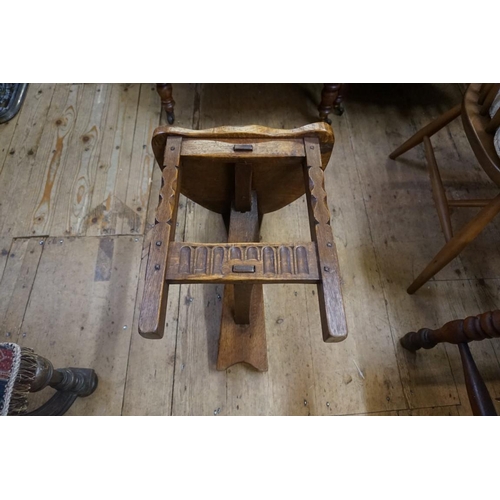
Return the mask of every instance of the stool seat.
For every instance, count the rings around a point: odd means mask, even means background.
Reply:
[[[203,130],[192,130],[175,127],[160,127],[155,130],[152,141],[153,150],[158,163],[162,165],[167,137],[177,136],[183,138],[181,153],[183,164],[183,178],[181,188],[181,193],[203,207],[220,214],[229,213],[234,189],[234,170],[233,165],[236,155],[241,162],[252,164],[252,178],[253,188],[257,193],[260,214],[272,212],[284,207],[296,200],[305,193],[302,164],[305,156],[303,137],[317,137],[320,145],[323,170],[328,163],[332,152],[334,140],[332,128],[326,129],[321,122],[290,130],[276,129],[259,126],[231,127],[220,127]],[[252,145],[252,151],[234,151],[235,146],[244,144]]]

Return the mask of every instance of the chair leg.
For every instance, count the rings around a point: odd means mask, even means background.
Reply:
[[[486,206],[468,223],[452,238],[446,243],[434,258],[410,286],[406,291],[410,294],[414,293],[445,266],[455,258],[463,249],[477,237],[491,220],[500,212],[500,195],[498,195]]]
[[[334,105],[334,113],[339,116],[341,116],[344,112],[344,102],[346,94],[347,84],[343,83],[345,84],[340,84],[340,86],[337,97],[335,100]]]
[[[469,317],[464,320],[455,320],[447,323],[439,329],[435,330],[424,328],[416,332],[407,333],[400,341],[401,345],[409,351],[415,351],[421,348],[430,349],[442,342],[457,344],[460,352],[464,373],[466,387],[472,410],[474,415],[487,416],[493,416],[497,414],[490,395],[470,352],[467,342],[500,337],[500,310],[491,312],[487,312],[474,317]]]
[[[321,95],[321,101],[318,107],[319,115],[320,119],[330,124],[331,124],[331,120],[327,117],[332,111],[337,102],[339,95],[341,84],[335,83],[325,83]]]
[[[425,136],[430,137],[446,126],[448,124],[459,116],[461,113],[462,104],[459,104],[445,113],[420,130],[404,143],[388,156],[393,160],[397,158],[397,157],[423,142]]]
[[[432,190],[434,200],[443,232],[447,242],[452,238],[453,234],[447,199],[439,171],[430,139],[425,135],[424,142],[425,150]]]
[[[468,344],[462,343],[457,345],[460,352],[467,392],[472,411],[474,416],[497,416],[496,410],[485,383],[476,365],[469,348]]]
[[[174,111],[175,102],[172,96],[172,84],[168,83],[156,83],[156,89],[161,99],[161,104],[167,115],[167,121],[171,126],[174,122],[175,118]]]

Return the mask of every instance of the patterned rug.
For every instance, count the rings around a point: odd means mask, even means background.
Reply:
[[[19,110],[25,98],[28,84],[18,83],[0,83],[0,123],[7,122],[15,116]]]
[[[13,343],[0,343],[0,416],[13,415],[18,415],[26,413],[28,406],[28,395],[32,384],[35,378],[37,369],[37,360],[33,350]]]
[[[13,343],[0,343],[0,415],[5,416],[8,414],[14,392],[15,382],[20,370],[21,362],[21,347]]]

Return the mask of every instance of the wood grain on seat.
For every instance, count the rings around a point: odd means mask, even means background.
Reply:
[[[258,126],[234,127],[220,127],[204,130],[193,130],[174,127],[160,127],[156,129],[152,141],[154,153],[159,164],[163,165],[163,154],[168,136],[183,136],[183,147],[181,153],[183,177],[181,193],[207,209],[222,214],[229,214],[233,197],[234,177],[234,163],[252,163],[253,169],[252,183],[259,200],[259,214],[263,214],[276,211],[294,201],[305,193],[302,168],[305,155],[303,138],[310,137],[318,138],[320,145],[322,168],[325,168],[330,158],[334,142],[334,136],[331,127],[323,123],[314,123],[300,128],[288,130],[270,128]],[[241,144],[243,138],[253,149],[246,151],[234,151],[235,144]]]

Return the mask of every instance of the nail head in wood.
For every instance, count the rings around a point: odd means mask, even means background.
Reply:
[[[155,265],[155,270],[160,270],[160,265],[158,264]]]
[[[160,247],[162,244],[162,242],[160,241],[156,241],[156,246]]]

